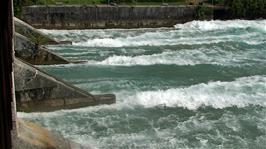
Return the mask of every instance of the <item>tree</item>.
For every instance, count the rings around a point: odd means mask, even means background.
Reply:
[[[231,9],[234,16],[238,17],[242,17],[245,16],[246,13],[244,7],[243,2],[240,0],[233,0],[231,5]]]

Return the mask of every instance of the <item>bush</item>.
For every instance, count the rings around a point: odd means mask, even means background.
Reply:
[[[14,11],[14,15],[16,16],[20,16],[21,12],[23,6],[34,5],[42,5],[51,3],[55,3],[55,1],[53,0],[13,0]]]
[[[213,9],[209,7],[207,7],[203,5],[198,5],[195,11],[194,18],[200,20],[209,19],[206,17],[210,15],[209,14],[213,13]]]
[[[252,19],[261,17],[265,18],[266,16],[266,0],[244,0],[246,1],[240,0],[229,0],[231,1],[227,2],[227,6],[229,6],[232,14],[236,17],[241,18],[248,18]]]

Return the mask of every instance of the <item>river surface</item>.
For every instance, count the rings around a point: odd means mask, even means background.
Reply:
[[[88,144],[100,149],[166,149],[189,148],[266,148],[266,20],[249,21],[241,20],[231,21],[195,21],[184,24],[178,24],[171,28],[141,29],[77,30],[41,30],[45,33],[59,40],[72,40],[74,45],[63,45],[49,46],[53,51],[73,61],[86,61],[81,64],[56,65],[52,66],[40,66],[40,68],[57,77],[65,80],[83,89],[95,94],[102,93],[114,93],[117,97],[117,104],[107,105],[70,110],[63,110],[45,113],[18,113],[18,116],[38,123],[69,138],[82,144]]]

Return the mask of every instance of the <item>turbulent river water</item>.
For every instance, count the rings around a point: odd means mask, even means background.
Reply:
[[[53,51],[71,60],[86,61],[85,63],[64,65],[42,66],[40,68],[94,94],[103,93],[115,93],[117,97],[117,104],[70,110],[63,110],[45,113],[18,113],[18,116],[38,123],[69,138],[82,144],[88,144],[100,149],[126,149],[130,148],[149,149],[203,148],[266,148],[266,20],[249,21],[243,20],[233,20],[231,21],[195,21],[176,25],[172,28],[140,29],[76,30],[41,30],[45,33],[59,40],[73,40],[73,45],[63,45],[49,46]]]

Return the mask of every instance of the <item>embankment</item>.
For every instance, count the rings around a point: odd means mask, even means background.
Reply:
[[[22,13],[22,19],[37,28],[56,29],[85,29],[108,28],[136,28],[167,27],[171,27],[178,23],[182,23],[194,20],[195,16],[196,10],[198,6],[189,5],[185,6],[133,6],[121,5],[117,6],[97,5],[61,5],[37,5],[33,6],[24,7]],[[207,13],[205,17],[207,19],[213,19],[212,13]]]

